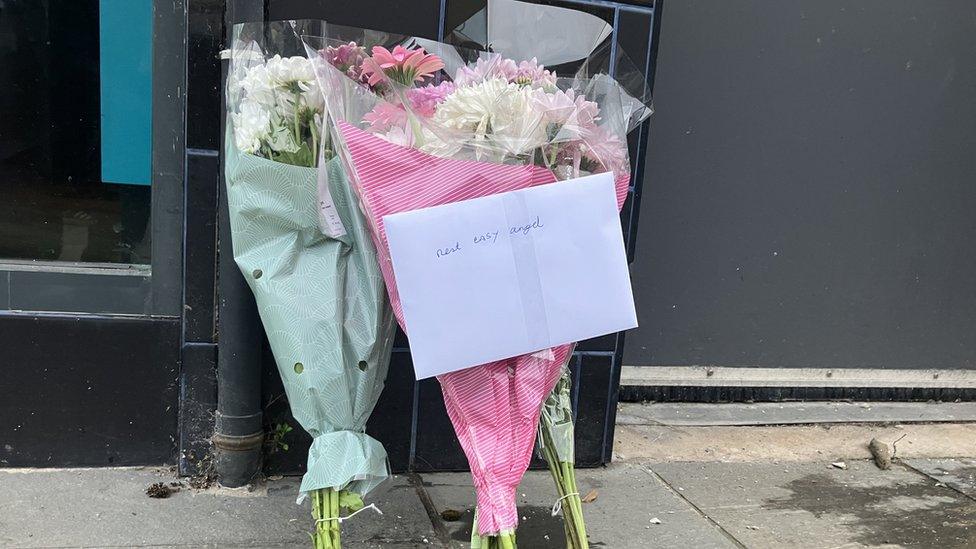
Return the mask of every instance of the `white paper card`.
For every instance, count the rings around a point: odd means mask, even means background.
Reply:
[[[612,178],[606,173],[383,217],[417,378],[421,379],[638,326]]]

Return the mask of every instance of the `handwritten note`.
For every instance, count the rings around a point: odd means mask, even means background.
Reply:
[[[562,344],[636,327],[636,315],[611,175],[602,174],[383,217],[417,377],[421,379]]]

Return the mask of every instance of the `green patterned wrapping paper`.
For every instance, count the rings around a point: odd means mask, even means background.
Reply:
[[[376,253],[359,210],[358,200],[348,184],[338,158],[334,158],[324,166],[335,207],[348,234],[337,239],[323,234],[319,225],[318,170],[275,162],[236,150],[231,138],[227,139],[225,172],[234,257],[252,290],[294,417],[313,438],[307,469],[300,488],[302,495],[319,488],[347,489],[363,496],[388,476],[387,455],[382,445],[363,431],[381,392],[388,369],[395,328],[395,321],[377,263]]]

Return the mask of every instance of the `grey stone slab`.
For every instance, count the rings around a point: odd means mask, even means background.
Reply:
[[[824,423],[866,423],[971,422],[976,421],[976,402],[949,402],[945,403],[913,402],[782,402],[778,403],[728,403],[724,404],[678,403],[620,403],[616,423],[626,425],[717,426],[756,425],[778,425]]]
[[[976,546],[976,502],[906,467],[896,465],[888,471],[881,471],[869,461],[848,461],[844,470],[832,467],[830,463],[673,463],[652,465],[653,470],[719,525],[747,547],[768,548],[910,547],[927,548],[970,548]]]
[[[906,464],[920,472],[931,477],[937,482],[948,486],[971,497],[976,499],[976,459],[970,458],[963,458],[959,459],[911,459],[903,460]]]
[[[623,463],[600,469],[577,469],[577,478],[581,495],[597,489],[598,496],[596,500],[583,506],[589,538],[593,546],[620,549],[644,547],[691,547],[703,549],[722,549],[736,547],[723,534],[642,466]],[[557,495],[548,472],[532,471],[527,473],[517,492],[520,518],[517,534],[519,546],[532,549],[565,548],[562,518],[551,516],[551,507]],[[460,521],[445,523],[457,547],[465,547],[469,539],[475,498],[470,476],[466,473],[424,474],[424,485],[439,513],[449,508],[462,512]],[[656,518],[660,524],[650,522]]]
[[[203,546],[230,547],[308,547],[312,522],[309,502],[295,504],[300,478],[288,478],[270,482],[254,491],[219,489],[199,491],[184,488],[165,499],[152,499],[145,495],[146,486],[156,482],[171,482],[175,478],[166,470],[134,469],[0,470],[0,547],[117,547],[162,546],[185,547]],[[367,512],[342,524],[344,546],[359,549],[385,547],[406,548],[429,547],[435,542],[431,525],[415,490],[404,477],[394,477],[367,498],[383,510],[383,515]]]

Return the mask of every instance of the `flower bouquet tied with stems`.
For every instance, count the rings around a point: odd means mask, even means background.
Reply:
[[[590,74],[586,68],[565,79],[533,59],[517,60],[410,37],[398,37],[357,29],[329,27],[324,38],[304,37],[330,113],[328,131],[361,204],[374,242],[394,313],[407,335],[411,331],[404,321],[383,220],[387,215],[506,192],[596,173],[612,172],[618,209],[629,191],[630,169],[625,139],[628,131],[644,118],[639,102],[605,73]],[[567,526],[567,542],[570,547],[587,547],[572,461],[572,430],[564,427],[572,418],[567,365],[574,346],[560,346],[438,376],[448,413],[469,463],[478,498],[471,547],[514,547],[517,522],[515,491],[529,463],[538,429],[555,479]],[[539,423],[544,403],[548,418]]]
[[[234,27],[226,92],[228,123],[224,149],[228,207],[234,257],[254,295],[258,310],[294,417],[312,438],[299,500],[310,494],[315,522],[314,545],[321,549],[339,547],[342,513],[363,509],[362,497],[388,477],[387,453],[379,442],[365,433],[365,426],[384,386],[396,326],[372,242],[356,197],[330,144],[322,141],[322,128],[328,117],[322,92],[293,22],[245,23]]]

